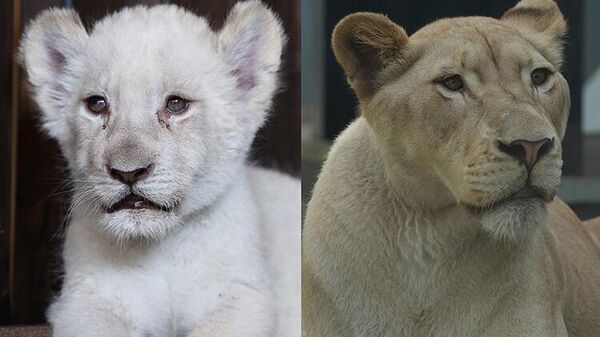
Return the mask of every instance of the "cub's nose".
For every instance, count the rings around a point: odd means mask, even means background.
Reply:
[[[554,139],[546,138],[537,141],[517,140],[512,142],[508,145],[500,141],[497,144],[500,151],[513,157],[521,162],[527,167],[528,171],[531,171],[537,161],[552,150],[554,146]]]
[[[131,186],[137,182],[146,178],[151,172],[154,166],[155,165],[151,164],[145,167],[135,169],[131,171],[122,171],[111,167],[107,165],[107,168],[111,177],[127,185]]]

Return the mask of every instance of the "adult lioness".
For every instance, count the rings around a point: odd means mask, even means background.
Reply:
[[[568,85],[559,71],[561,60],[561,39],[567,26],[557,6],[551,0],[524,0],[498,20],[481,16],[438,20],[408,37],[403,29],[380,14],[356,13],[340,21],[333,34],[333,50],[359,100],[362,114],[335,142],[317,183],[306,213],[303,254],[303,319],[307,336],[600,336],[600,253],[583,225],[564,203],[554,198],[561,174],[561,145],[570,104]]]

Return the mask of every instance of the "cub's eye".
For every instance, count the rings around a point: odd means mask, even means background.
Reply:
[[[86,105],[88,110],[93,113],[95,114],[99,114],[105,111],[108,105],[106,100],[104,97],[95,95],[96,96],[91,96],[85,99]]]
[[[530,76],[531,76],[531,80],[534,85],[537,86],[544,85],[542,84],[546,83],[552,72],[549,69],[545,68],[538,68],[533,70]]]
[[[180,113],[187,109],[188,105],[189,105],[189,101],[181,97],[177,96],[170,96],[167,101],[166,107],[169,112],[174,113]]]
[[[439,81],[443,86],[452,91],[460,91],[464,86],[463,80],[461,76],[459,75],[454,75],[447,77]]]

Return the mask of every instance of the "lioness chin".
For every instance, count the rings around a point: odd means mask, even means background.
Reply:
[[[600,252],[584,224],[555,196],[561,174],[561,147],[570,105],[568,85],[561,73],[562,47],[566,25],[557,5],[552,0],[523,0],[498,19],[483,17],[466,17],[438,20],[408,36],[403,29],[381,14],[355,13],[338,22],[332,37],[333,50],[360,102],[361,116],[336,139],[318,179],[306,212],[303,239],[303,325],[308,337],[367,336],[447,337],[452,336],[570,336],[589,337],[600,336]]]
[[[107,336],[200,336],[299,336],[299,260],[300,182],[285,175],[253,167],[245,163],[253,137],[265,119],[276,85],[284,36],[279,19],[259,1],[237,2],[220,31],[212,32],[206,20],[176,6],[133,7],[108,15],[87,32],[74,10],[50,8],[28,25],[21,42],[20,55],[41,112],[42,128],[59,143],[74,185],[73,203],[63,249],[64,283],[60,293],[52,302],[48,314],[54,337]]]

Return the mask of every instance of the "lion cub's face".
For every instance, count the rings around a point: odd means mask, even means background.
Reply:
[[[99,227],[119,240],[161,238],[180,223],[184,217],[214,201],[225,187],[233,181],[238,168],[243,162],[255,132],[262,122],[274,91],[283,38],[279,23],[270,11],[257,2],[239,3],[233,10],[222,31],[214,33],[204,20],[175,6],[137,7],[123,10],[104,19],[88,33],[83,28],[76,13],[66,10],[50,10],[43,13],[29,26],[22,44],[21,53],[37,101],[43,111],[44,128],[59,141],[68,162],[76,185],[75,204],[100,216]]]
[[[350,81],[359,96],[365,117],[375,132],[388,159],[388,168],[407,167],[421,171],[428,179],[423,186],[432,190],[431,202],[439,204],[458,202],[481,217],[484,228],[497,237],[514,238],[544,222],[546,213],[544,203],[553,199],[560,180],[561,170],[561,141],[564,135],[570,102],[568,85],[559,71],[561,60],[559,40],[566,26],[553,1],[524,1],[505,14],[502,20],[479,17],[447,19],[428,25],[408,38],[400,27],[382,29],[384,18],[370,17],[371,35],[359,32],[353,44],[379,41],[377,47],[384,49],[368,63],[379,62],[377,75],[365,74],[364,67],[355,69]],[[348,51],[338,47],[337,57]]]

